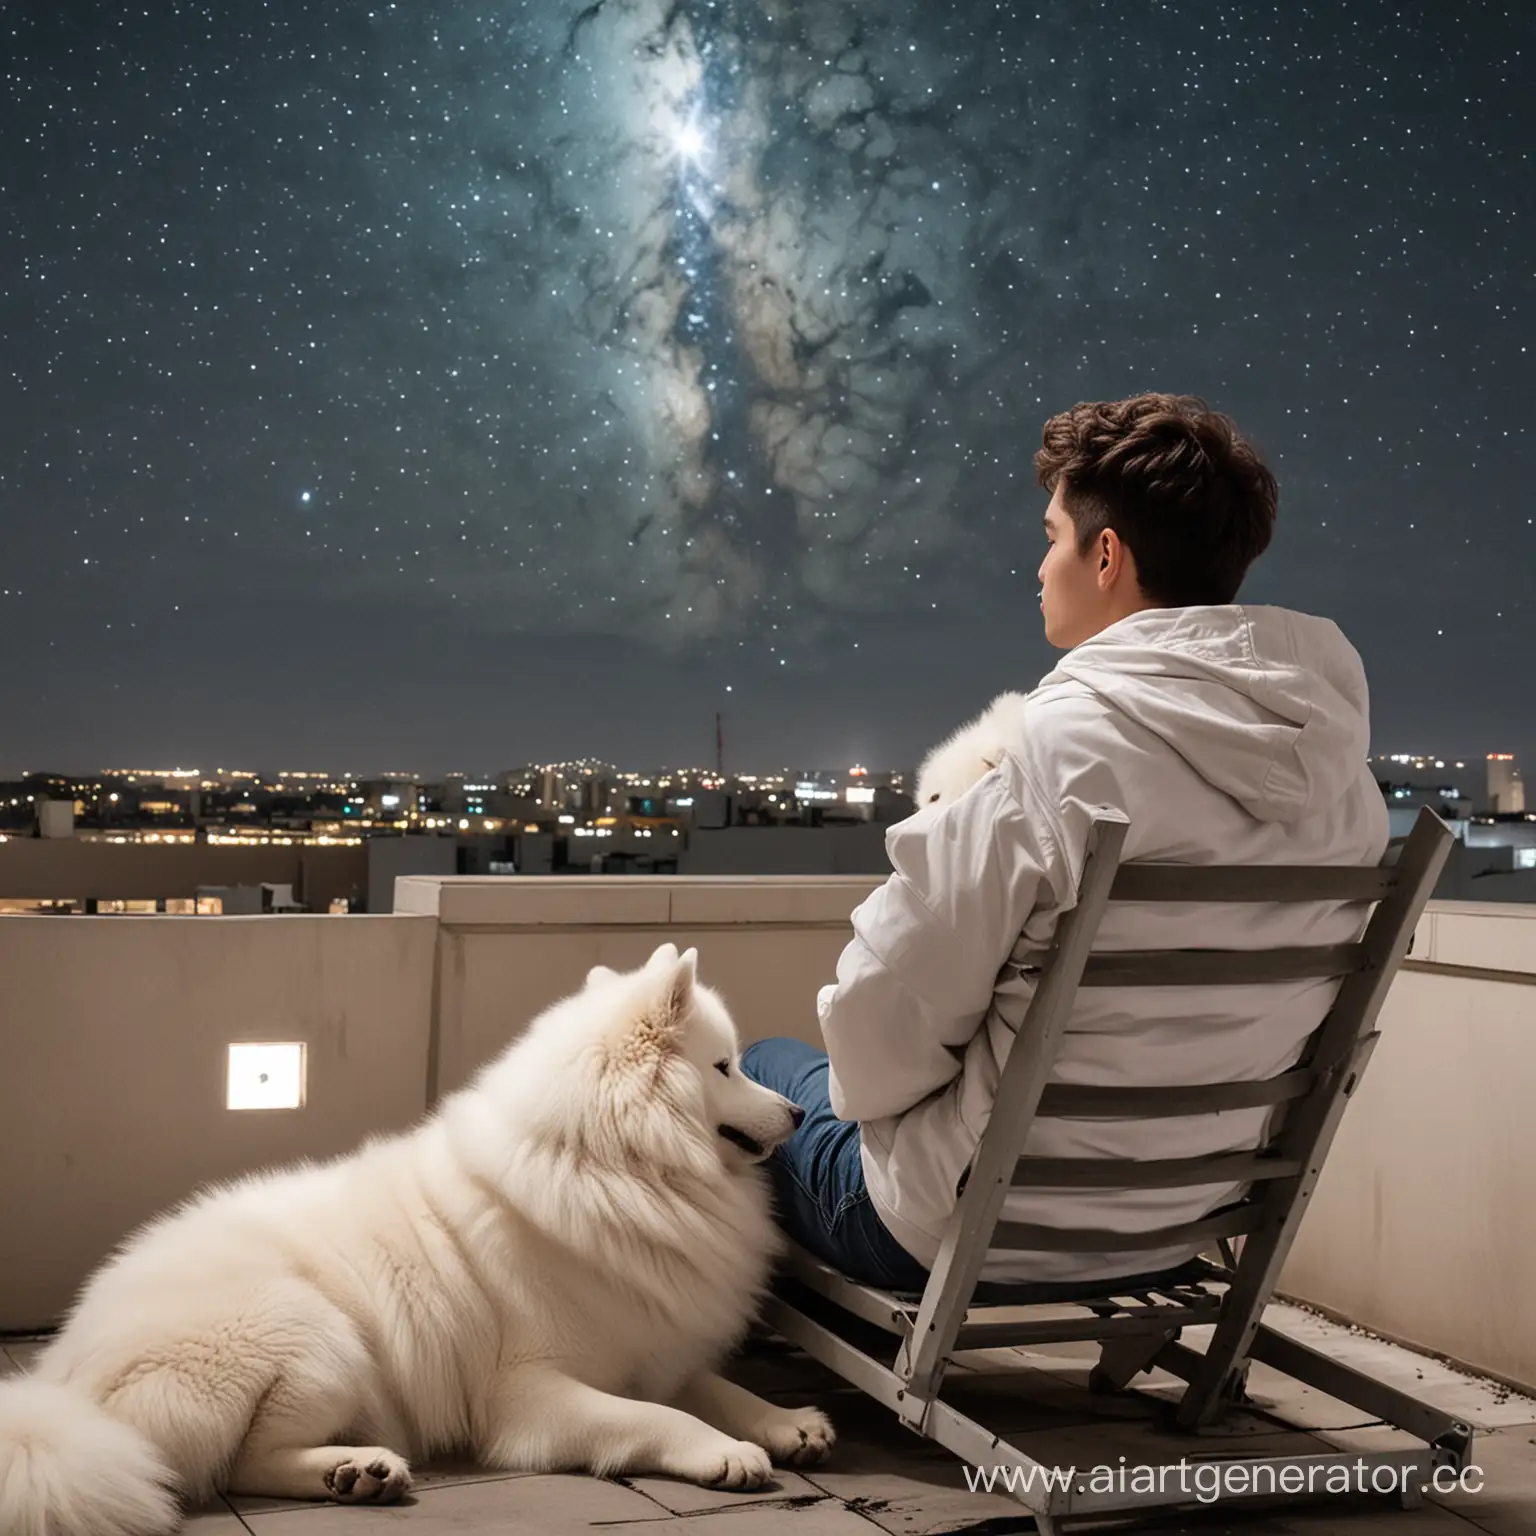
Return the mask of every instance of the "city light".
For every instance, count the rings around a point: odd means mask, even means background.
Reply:
[[[459,872],[522,878],[540,874],[678,874],[731,869],[749,877],[771,841],[751,828],[817,828],[827,869],[850,867],[847,858],[879,860],[880,840],[866,833],[912,813],[902,790],[911,774],[852,766],[726,774],[711,766],[640,771],[584,761],[438,776],[402,772],[341,775],[314,769],[260,774],[124,771],[93,778],[41,773],[0,784],[0,845],[44,837],[158,850],[158,859],[144,862],[145,888],[124,893],[116,876],[110,893],[38,898],[33,890],[0,888],[0,913],[49,910],[79,914],[204,916],[259,911],[348,913],[368,910],[369,866],[382,838],[401,850],[389,874]],[[1489,874],[1531,883],[1536,856],[1526,851],[1536,811],[1527,812],[1520,770],[1511,753],[1490,752],[1468,760],[1429,753],[1382,753],[1370,760],[1398,836],[1422,804],[1453,822],[1473,846],[1505,849]],[[197,860],[232,849],[269,849],[273,860],[260,880],[289,894],[261,896],[264,908],[251,907],[252,873]],[[336,860],[296,862],[304,849],[336,851]]]

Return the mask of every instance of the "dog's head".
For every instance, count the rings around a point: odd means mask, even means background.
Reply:
[[[638,971],[622,973],[600,965],[589,971],[583,992],[602,1006],[610,1019],[601,1041],[604,1077],[637,1090],[650,1106],[684,1118],[713,1139],[720,1156],[730,1167],[758,1164],[793,1133],[804,1117],[802,1108],[742,1074],[736,1027],[718,993],[697,980],[697,951],[661,945]]]
[[[925,756],[917,774],[915,801],[919,810],[930,804],[953,802],[1002,762],[1008,746],[1022,728],[1023,695],[1005,692],[992,701],[982,714],[957,729]]]
[[[928,752],[917,775],[916,803],[919,809],[932,804],[950,802],[957,799],[997,765],[1001,758],[1001,750],[983,745],[973,727],[968,727]]]

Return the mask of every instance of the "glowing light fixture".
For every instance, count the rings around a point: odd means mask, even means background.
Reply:
[[[226,1107],[232,1110],[277,1109],[295,1109],[304,1106],[306,1050],[303,1042],[289,1043],[233,1043],[229,1045]]]

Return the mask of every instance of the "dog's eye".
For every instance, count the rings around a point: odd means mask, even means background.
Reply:
[[[729,1059],[722,1059],[714,1064],[716,1069],[723,1076],[729,1076],[730,1064]]]

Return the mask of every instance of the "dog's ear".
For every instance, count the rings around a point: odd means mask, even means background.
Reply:
[[[596,965],[589,970],[586,977],[585,986],[590,987],[595,984],[610,981],[619,974],[612,969],[604,965]]]
[[[608,1059],[633,1064],[652,1063],[674,1052],[680,1042],[683,1026],[693,1006],[697,964],[697,949],[690,949],[679,956],[675,944],[660,945],[642,970],[643,983],[633,1011],[612,1041],[614,1047]]]
[[[653,955],[647,968],[656,970],[661,985],[655,1006],[667,1029],[674,1035],[678,1033],[692,1006],[697,970],[697,950],[692,947],[680,955],[675,945],[669,943],[661,946]]]
[[[671,974],[669,990],[669,1005],[674,1015],[680,1020],[692,1008],[694,987],[697,979],[698,952],[696,948],[691,947],[678,956]]]

